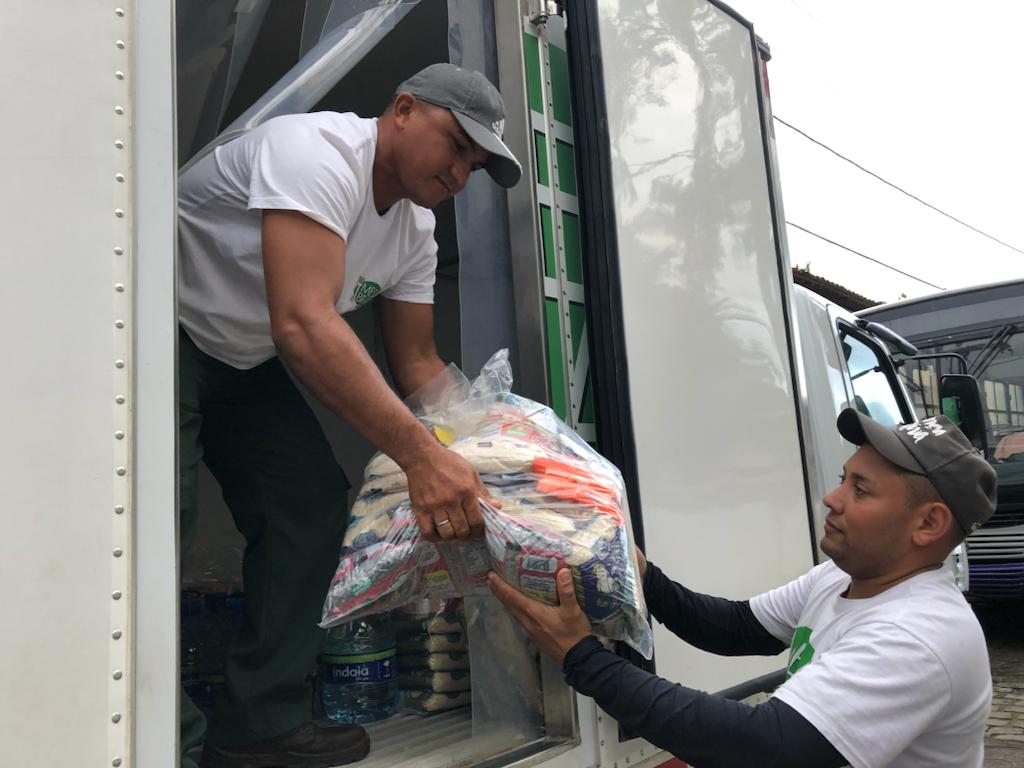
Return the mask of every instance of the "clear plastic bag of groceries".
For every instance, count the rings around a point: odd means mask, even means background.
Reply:
[[[567,566],[572,572],[579,602],[598,635],[628,643],[648,660],[654,650],[633,547],[629,513],[621,473],[545,406],[511,393],[512,378],[506,350],[499,351],[485,364],[478,378],[470,383],[454,365],[410,399],[410,407],[443,443],[474,465],[491,495],[502,503],[501,510],[480,502],[487,533],[481,541],[432,543],[421,536],[410,504],[405,474],[388,456],[377,453],[366,466],[363,485],[352,508],[338,566],[325,601],[321,625],[326,628],[360,616],[397,608],[417,598],[439,599],[488,593],[487,572],[492,569],[524,594],[549,604],[557,604],[556,573]]]

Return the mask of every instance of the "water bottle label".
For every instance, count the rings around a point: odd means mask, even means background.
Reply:
[[[201,681],[198,666],[194,665],[181,665],[181,683],[185,690],[191,694],[195,690],[199,688]]]
[[[321,681],[326,684],[371,683],[390,682],[395,675],[396,649],[390,648],[377,653],[358,655],[325,655],[321,657]]]

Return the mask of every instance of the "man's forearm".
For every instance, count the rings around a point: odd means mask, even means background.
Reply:
[[[403,398],[408,397],[432,381],[447,368],[445,364],[435,353],[430,355],[407,362],[400,366],[391,365],[391,374],[399,393]]]
[[[344,319],[332,312],[319,317],[285,323],[274,334],[275,343],[282,358],[313,395],[370,441],[404,468],[438,446],[436,442],[388,385],[380,371],[355,333]]]
[[[694,592],[671,580],[652,563],[648,563],[643,583],[645,598],[652,615],[676,635],[697,648],[720,655],[775,655],[786,649],[786,645],[770,634],[757,620],[750,608],[748,601],[733,601]]]
[[[769,768],[830,768],[846,765],[847,761],[805,718],[783,702],[773,699],[764,704],[752,706],[681,686],[641,670],[604,648],[593,636],[583,639],[566,654],[562,667],[567,681],[578,692],[590,697],[629,732],[642,737],[686,761],[705,768],[717,766],[757,765]]]

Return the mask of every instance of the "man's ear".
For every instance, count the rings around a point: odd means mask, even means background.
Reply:
[[[392,104],[392,108],[395,121],[399,126],[404,127],[417,106],[417,98],[408,92],[402,92],[397,95]]]
[[[928,547],[939,541],[946,541],[957,524],[950,510],[946,504],[940,501],[929,501],[920,505],[915,513],[916,524],[912,534],[913,543],[920,547]]]

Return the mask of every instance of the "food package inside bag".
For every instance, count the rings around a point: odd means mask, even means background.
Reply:
[[[481,540],[429,542],[422,537],[410,504],[406,476],[393,460],[379,452],[366,466],[363,484],[351,511],[338,566],[325,601],[321,625],[326,628],[365,615],[390,610],[420,598],[439,599],[488,594],[487,573],[492,569],[525,595],[549,604],[557,604],[556,573],[563,567],[571,570],[580,604],[598,635],[628,643],[648,660],[652,656],[653,644],[633,548],[628,504],[620,472],[558,418],[550,408],[512,393],[507,351],[502,349],[484,366],[479,377],[470,383],[454,365],[413,398],[414,413],[446,445],[475,467],[489,493],[502,504],[501,509],[480,501],[486,532]]]

